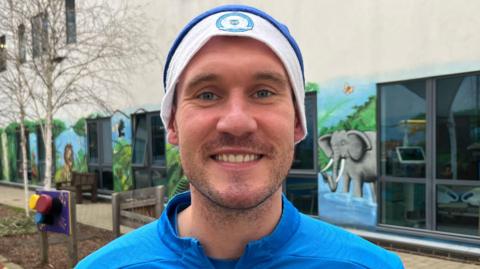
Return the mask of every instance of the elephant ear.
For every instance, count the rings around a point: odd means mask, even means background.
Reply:
[[[354,161],[358,161],[364,156],[365,152],[372,149],[371,141],[365,133],[356,130],[352,130],[347,132],[347,136],[349,140],[348,153],[349,151],[350,156]]]
[[[318,144],[327,156],[327,157],[331,158],[333,154],[333,152],[331,144],[331,139],[332,135],[330,134],[329,134],[321,136],[318,140]]]

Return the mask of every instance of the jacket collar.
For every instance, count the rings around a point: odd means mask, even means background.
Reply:
[[[175,222],[175,212],[178,207],[185,207],[191,204],[190,192],[186,192],[178,195],[171,199],[161,217],[160,221],[158,222],[159,234],[163,243],[175,253],[182,257],[182,259],[189,264],[199,264],[204,266],[209,263],[200,243],[196,238],[181,238],[176,233]],[[246,247],[245,251],[239,261],[243,266],[253,262],[256,263],[262,260],[267,259],[274,253],[286,244],[298,229],[300,221],[300,215],[295,207],[282,195],[282,201],[283,205],[281,218],[279,222],[272,233],[258,240],[249,242]]]

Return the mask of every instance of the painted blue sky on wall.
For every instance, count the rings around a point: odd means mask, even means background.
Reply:
[[[339,79],[331,82],[320,85],[320,88],[317,99],[318,123],[319,127],[328,127],[335,126],[341,120],[345,119],[346,117],[354,112],[354,107],[364,104],[370,96],[376,95],[376,84],[372,83],[367,83],[363,81],[355,81]]]

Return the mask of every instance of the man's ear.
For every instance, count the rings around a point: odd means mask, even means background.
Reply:
[[[168,126],[167,131],[168,129],[167,138],[168,143],[172,144],[173,145],[178,145],[178,130],[175,117],[176,113],[175,107],[173,107],[172,110],[171,115]]]
[[[301,122],[298,117],[296,112],[295,120],[294,133],[294,138],[295,144],[299,142],[303,137],[305,134],[305,133],[302,126]]]

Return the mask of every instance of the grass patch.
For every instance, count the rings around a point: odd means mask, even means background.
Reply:
[[[0,237],[15,235],[24,234],[32,234],[37,232],[37,227],[34,221],[33,216],[26,217],[23,209],[4,205],[0,205]]]
[[[0,220],[0,237],[13,235],[26,234],[32,234],[37,232],[37,227],[32,217],[28,217],[24,216],[25,217],[7,217]]]

